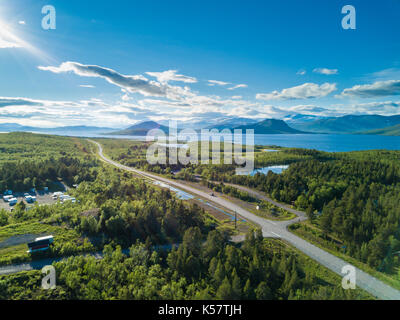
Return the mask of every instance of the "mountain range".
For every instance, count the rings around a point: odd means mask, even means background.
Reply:
[[[252,124],[239,126],[233,129],[240,129],[244,131],[248,129],[253,129],[255,134],[296,134],[309,133],[294,129],[288,126],[286,122],[282,120],[270,119],[266,119],[262,121]]]
[[[340,117],[330,117],[318,119],[311,121],[306,121],[293,119],[288,122],[290,126],[296,129],[316,133],[323,133],[346,134],[354,133],[361,134],[372,130],[390,127],[400,124],[400,115],[389,116],[373,115],[348,115]]]
[[[262,121],[258,122],[255,120],[245,121],[248,119],[234,119],[232,120],[228,120],[216,126],[209,126],[204,129],[218,129],[220,132],[224,129],[228,129],[232,130],[236,129],[240,129],[244,131],[247,129],[253,129],[255,134],[292,134],[307,133],[291,128],[282,120],[270,119],[266,119]],[[146,136],[149,131],[153,129],[159,129],[163,131],[167,134],[169,133],[168,127],[153,121],[147,121],[140,123],[123,130],[111,132],[110,134],[115,135],[125,135]],[[250,122],[252,124],[247,124]]]
[[[198,129],[203,128],[210,129],[214,128],[219,130],[228,129],[240,129],[244,130],[249,129],[254,129],[255,134],[289,134],[312,133],[341,134],[371,134],[394,135],[400,135],[400,128],[395,126],[400,125],[400,115],[389,116],[373,115],[349,115],[338,117],[326,117],[298,114],[285,117],[285,121],[274,119],[257,120],[245,118],[233,118],[219,119],[219,123],[204,125],[199,128],[194,124],[183,124],[181,128],[189,127]],[[129,134],[133,134],[137,128],[141,128],[145,124],[148,128],[145,130],[140,130],[141,135],[146,135],[149,129],[158,128],[163,128],[164,132],[168,132],[167,126],[163,126],[151,121],[149,121],[138,125],[135,125],[127,129]],[[118,134],[122,134],[120,130]]]
[[[217,129],[221,131],[224,129],[240,129],[244,130],[249,129],[253,129],[256,134],[289,134],[312,133],[343,134],[393,135],[400,136],[400,115],[389,116],[373,115],[349,115],[338,117],[325,117],[310,115],[297,114],[284,117],[285,120],[269,119],[260,120],[238,117],[231,117],[216,119],[210,119],[210,121],[184,122],[178,122],[179,130],[186,128],[191,128],[198,131],[203,128],[206,129]],[[69,135],[101,134],[120,135],[146,136],[148,132],[153,129],[160,129],[167,135],[169,131],[166,120],[159,123],[152,121],[144,121],[121,130],[106,127],[84,126],[70,126],[51,128],[44,128],[25,126],[13,123],[6,123],[0,124],[0,132],[10,132],[19,131],[43,133]]]
[[[88,133],[95,134],[100,134],[114,130],[115,129],[105,127],[85,126],[67,126],[51,128],[45,128],[26,126],[21,125],[14,123],[4,123],[0,125],[0,132],[14,132],[18,131],[23,132],[28,132],[47,133],[52,134],[75,135]]]

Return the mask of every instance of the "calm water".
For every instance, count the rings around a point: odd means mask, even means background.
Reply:
[[[400,150],[400,136],[357,135],[318,134],[266,134],[264,135],[255,135],[255,144],[260,145],[273,145],[285,147],[305,148],[331,152],[339,152],[354,151],[379,149]],[[140,136],[112,136],[93,134],[89,134],[85,137],[100,138],[129,139],[130,140],[146,140],[146,137]],[[82,134],[78,134],[75,136],[82,136]]]
[[[157,185],[161,187],[167,188],[172,191],[176,193],[177,197],[182,200],[187,200],[194,199],[194,196],[184,191],[173,187],[169,185],[159,181],[153,181],[153,184]]]
[[[323,134],[296,134],[294,135],[286,134],[276,135],[255,135],[255,144],[260,145],[275,145],[285,147],[290,147],[314,149],[331,152],[339,152],[354,151],[379,149],[400,150],[400,136],[389,136],[367,135],[345,135]]]
[[[251,172],[250,175],[253,176],[258,173],[265,174],[266,174],[270,171],[271,171],[277,174],[280,174],[290,166],[288,165],[277,165],[273,166],[269,166],[261,168],[256,169]]]
[[[326,134],[268,134],[263,135],[255,135],[254,141],[256,145],[274,145],[284,147],[289,147],[313,149],[330,152],[340,152],[381,149],[396,150],[400,150],[400,136],[389,136],[367,135],[348,135]],[[143,137],[129,137],[125,136],[124,139],[146,139]]]

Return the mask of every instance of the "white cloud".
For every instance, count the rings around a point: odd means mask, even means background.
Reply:
[[[177,74],[178,70],[167,70],[169,71],[159,72],[147,72],[145,73],[149,75],[156,78],[161,83],[166,84],[170,81],[178,81],[188,83],[197,83],[197,79],[193,77],[185,76],[186,75]]]
[[[166,72],[168,73],[161,72],[156,75],[163,83],[156,81],[150,80],[141,75],[123,75],[111,69],[95,65],[86,65],[75,62],[65,62],[58,66],[39,66],[39,70],[49,71],[55,73],[73,72],[77,75],[87,77],[96,77],[105,79],[106,81],[119,87],[127,93],[138,93],[147,97],[160,97],[172,100],[181,101],[187,99],[192,99],[198,96],[187,86],[174,86],[167,83],[169,81],[173,78],[186,82],[193,82],[194,80],[182,75],[177,75],[174,73]]]
[[[79,87],[88,88],[95,88],[95,86],[91,85],[82,84],[78,86],[81,86]]]
[[[220,86],[224,86],[232,83],[226,82],[215,80],[208,80],[209,84],[207,85],[212,86],[218,85]]]
[[[400,69],[398,68],[386,68],[388,69],[381,70],[377,72],[371,73],[373,74],[368,74],[363,80],[374,81],[382,81],[396,79],[400,79]]]
[[[400,101],[395,102],[391,101],[384,102],[373,102],[367,103],[345,104],[331,105],[327,108],[314,105],[299,105],[290,107],[285,109],[292,114],[298,114],[320,116],[329,117],[333,116],[334,117],[352,114],[375,114],[387,116],[399,114],[400,110]]]
[[[338,109],[332,108],[330,108],[330,109],[314,105],[295,105],[297,106],[292,106],[288,108],[288,112],[289,110],[291,114],[314,115],[312,116],[337,116],[344,115],[344,113]]]
[[[246,88],[249,86],[245,84],[239,84],[237,85],[236,85],[232,87],[228,88],[228,90],[234,90],[240,88]]]
[[[290,88],[284,89],[280,92],[276,90],[270,93],[260,93],[256,95],[256,99],[265,100],[285,100],[304,99],[319,98],[324,97],[336,90],[336,84],[325,83],[320,85],[313,83],[304,83],[304,84]]]
[[[23,20],[21,20],[17,22],[21,25],[26,25],[26,22]]]
[[[152,81],[141,75],[123,75],[111,69],[94,65],[86,65],[75,62],[65,62],[58,66],[38,67],[39,69],[57,73],[71,72],[79,76],[103,78],[108,82],[120,88],[122,92],[117,102],[106,102],[94,99],[76,102],[66,101],[43,101],[20,98],[0,100],[0,123],[4,117],[10,118],[19,114],[21,118],[38,121],[43,119],[75,125],[84,123],[89,125],[123,127],[139,120],[147,119],[158,120],[184,120],[209,121],[225,117],[241,117],[257,119],[268,118],[278,118],[282,119],[296,114],[330,116],[357,113],[366,113],[374,111],[380,114],[392,114],[399,108],[397,103],[386,103],[382,105],[331,105],[327,108],[315,105],[280,106],[270,105],[264,105],[262,101],[252,100],[244,100],[242,96],[238,95],[227,98],[214,95],[202,95],[185,84],[198,82],[196,78],[179,74],[174,69],[162,72],[147,72],[147,76],[157,78]],[[256,99],[267,100],[286,100],[320,98],[328,95],[336,89],[336,83],[327,83],[321,84],[305,83],[298,86],[268,93],[261,93],[256,95]],[[226,86],[230,83],[216,80],[209,80],[205,83],[214,86]],[[236,85],[231,84],[231,89],[248,87],[244,84]],[[185,83],[180,85],[171,85],[172,80]],[[145,97],[133,96],[133,93],[139,93]],[[89,84],[80,85],[91,88]]]
[[[319,68],[316,68],[312,71],[315,73],[326,75],[334,75],[338,74],[338,69]]]
[[[354,104],[350,106],[350,108],[354,114],[370,114],[391,115],[395,115],[399,114],[400,110],[400,101],[395,102],[393,101],[386,101],[384,102],[374,102],[358,104]],[[342,109],[348,109],[348,107],[346,107]]]
[[[0,123],[9,122],[35,126],[45,126],[49,127],[71,125],[89,125],[122,128],[140,120],[151,119],[155,121],[172,119],[180,121],[202,121],[206,123],[229,117],[240,117],[256,119],[272,118],[283,119],[297,114],[321,116],[339,116],[347,114],[375,114],[388,115],[399,114],[400,106],[400,101],[374,102],[362,104],[331,105],[327,108],[316,105],[307,105],[285,106],[265,105],[242,100],[225,100],[201,96],[196,99],[188,101],[171,101],[163,99],[145,99],[132,103],[125,101],[113,102],[106,102],[100,99],[93,98],[88,100],[72,101],[39,100],[19,97],[0,97]]]
[[[378,81],[372,84],[360,85],[356,85],[351,88],[344,89],[340,95],[336,95],[336,97],[340,97],[363,98],[367,98],[382,97],[389,96],[400,95],[400,80],[388,80],[386,81]]]
[[[298,73],[295,74],[300,75],[305,75],[306,74],[306,70],[302,69],[296,72]]]
[[[98,77],[104,79],[110,83],[125,89],[132,93],[139,93],[145,96],[166,96],[167,87],[155,81],[151,81],[140,75],[123,75],[111,69],[93,65],[86,65],[75,62],[63,62],[59,67],[50,66],[46,67],[42,66],[37,67],[41,70],[57,73],[72,72],[80,76],[89,77]]]
[[[148,109],[132,104],[124,102],[114,103],[107,103],[99,99],[93,98],[88,100],[74,101],[35,100],[28,98],[0,97],[0,123],[10,122],[41,127],[51,127],[73,125],[84,125],[102,126],[120,128],[126,125],[132,124],[133,120],[137,121],[152,116],[157,115],[157,111]]]
[[[40,100],[35,100],[26,98],[16,97],[0,97],[0,108],[4,107],[15,106],[39,106],[43,105],[42,101]]]

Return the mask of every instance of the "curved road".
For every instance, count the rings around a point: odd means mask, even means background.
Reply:
[[[341,271],[344,266],[350,265],[349,263],[323,250],[295,235],[289,232],[287,229],[288,222],[282,222],[266,220],[226,200],[212,196],[204,192],[172,180],[126,166],[112,160],[104,156],[102,147],[97,141],[88,140],[97,145],[99,149],[99,156],[106,162],[119,168],[148,178],[153,180],[160,181],[206,199],[211,202],[236,212],[245,218],[252,221],[260,226],[265,237],[274,237],[283,239],[295,247],[308,256],[339,275],[344,276]],[[353,266],[356,273],[356,285],[365,290],[377,298],[391,300],[400,300],[400,291],[397,290],[359,269]],[[300,218],[305,218],[303,212]]]

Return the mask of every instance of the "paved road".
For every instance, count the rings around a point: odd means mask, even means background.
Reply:
[[[89,140],[97,145],[99,149],[99,156],[106,162],[124,170],[132,172],[150,179],[160,181],[206,199],[211,202],[236,212],[248,220],[252,221],[260,226],[265,237],[275,237],[283,239],[313,259],[334,272],[342,276],[341,270],[345,266],[349,265],[349,263],[319,248],[297,236],[291,233],[287,229],[288,222],[271,221],[262,218],[224,199],[212,196],[209,194],[173,180],[162,177],[146,172],[125,166],[104,156],[102,147],[97,141]],[[400,291],[389,286],[372,276],[355,267],[356,275],[356,285],[380,299],[400,300]],[[300,218],[305,216],[303,214]]]

